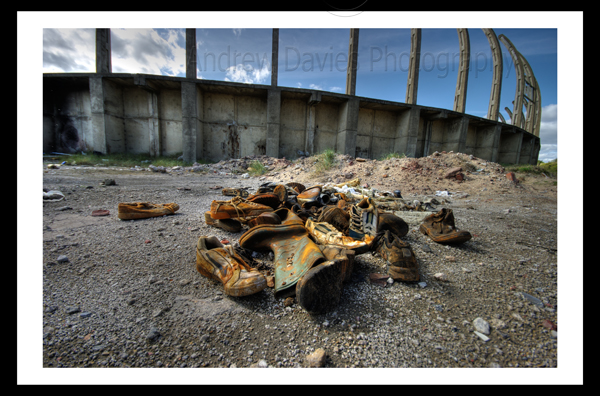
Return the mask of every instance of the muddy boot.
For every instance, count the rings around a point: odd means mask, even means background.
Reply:
[[[281,208],[274,212],[281,220],[281,224],[260,224],[251,228],[240,237],[239,243],[242,248],[254,251],[272,251],[274,255],[275,274],[274,289],[276,297],[287,297],[295,294],[295,285],[310,268],[326,261],[318,246],[311,239],[302,219],[286,208]]]
[[[377,231],[378,215],[378,211],[373,201],[369,198],[364,198],[357,204],[350,207],[350,215],[349,236],[355,239],[362,239],[366,235],[376,236]]]
[[[249,220],[247,224],[250,228],[263,224],[281,224],[281,220],[277,214],[273,212],[267,212],[261,214],[255,218]]]
[[[461,244],[471,239],[472,235],[467,231],[458,231],[455,226],[455,222],[452,210],[444,208],[439,211],[428,216],[424,219],[420,226],[420,232],[425,235],[430,237],[434,241],[441,244]]]
[[[228,244],[224,245],[214,236],[209,237],[203,236],[198,239],[196,254],[196,270],[206,277],[221,282],[224,287],[224,292],[228,295],[238,297],[245,296],[257,293],[263,290],[267,286],[266,278],[257,270],[249,266],[239,254]]]
[[[321,192],[322,191],[321,186],[315,186],[310,188],[306,189],[301,193],[296,196],[297,202],[303,207],[308,209],[313,206],[323,206],[320,200]]]
[[[409,244],[403,241],[389,230],[385,230],[376,237],[373,243],[373,250],[379,253],[381,257],[385,259],[388,263],[388,275],[395,280],[411,282],[410,281],[419,281],[419,270],[416,258]]]
[[[380,213],[378,219],[377,232],[378,234],[386,230],[388,230],[400,238],[404,237],[408,233],[409,229],[408,224],[404,220],[397,216],[391,213]]]
[[[228,201],[221,201],[215,200],[211,202],[210,214],[213,219],[223,219],[236,218],[243,219],[247,217],[254,217],[266,212],[272,212],[274,208],[260,203],[250,201],[241,197],[237,196]]]
[[[179,209],[179,205],[175,203],[161,204],[154,204],[146,202],[135,202],[131,203],[118,203],[118,218],[122,220],[142,219],[152,217],[158,217],[166,215],[172,215]]]
[[[332,260],[321,263],[310,269],[296,284],[296,298],[298,302],[308,313],[315,314],[325,313],[332,310],[337,307],[341,298],[343,280],[345,276],[344,269],[348,267],[348,256],[339,256]]]
[[[273,192],[267,192],[263,193],[257,193],[249,195],[246,199],[249,202],[255,203],[271,207],[274,210],[279,208],[282,203],[279,195]]]
[[[235,233],[241,231],[242,227],[241,223],[234,219],[226,219],[216,220],[211,217],[211,212],[207,211],[204,216],[206,224],[212,226],[220,228],[226,231]]]

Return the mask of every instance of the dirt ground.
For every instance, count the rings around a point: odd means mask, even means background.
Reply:
[[[44,162],[43,189],[62,191],[65,200],[43,203],[44,315],[43,367],[202,367],[213,368],[270,367],[310,367],[313,354],[321,347],[327,356],[320,366],[334,368],[373,367],[494,367],[558,368],[557,221],[557,180],[543,175],[518,174],[511,181],[502,165],[452,151],[419,158],[368,160],[340,155],[331,170],[317,174],[314,157],[293,160],[258,157],[270,170],[259,178],[245,175],[252,158],[234,159],[213,164],[151,172],[147,170],[66,165],[52,170]],[[314,316],[306,314],[298,304],[275,300],[270,289],[244,299],[224,296],[221,284],[205,279],[195,269],[195,244],[199,235],[212,234],[235,243],[244,231],[234,234],[205,225],[202,217],[213,199],[228,200],[220,193],[223,187],[245,188],[252,192],[263,183],[337,184],[358,179],[362,188],[384,192],[399,190],[405,201],[437,199],[439,207],[453,208],[459,229],[469,230],[474,238],[463,246],[449,248],[436,244],[418,232],[418,222],[409,222],[411,232],[403,239],[411,245],[420,264],[421,284],[389,283],[386,287],[369,281],[371,273],[386,274],[386,262],[373,253],[358,255],[352,281],[345,286],[342,302],[335,312]],[[176,202],[182,207],[174,216],[138,221],[117,221],[116,204],[129,201]],[[471,323],[480,316],[491,324],[488,342],[478,338]],[[253,261],[267,271],[273,264],[270,255],[256,254]],[[90,216],[97,208],[111,211],[109,216]],[[115,179],[116,185],[101,185],[106,179]],[[69,259],[65,263],[57,260],[62,254]],[[440,281],[440,272],[449,279]]]

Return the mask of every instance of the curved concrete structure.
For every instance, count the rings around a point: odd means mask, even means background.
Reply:
[[[107,153],[147,153],[153,156],[179,154],[188,162],[201,160],[212,161],[256,155],[295,159],[300,151],[312,154],[331,148],[341,153],[368,158],[379,158],[392,152],[402,153],[410,157],[426,156],[436,151],[454,151],[501,163],[537,163],[540,138],[523,127],[530,126],[534,129],[539,120],[537,108],[528,112],[528,121],[520,124],[505,123],[498,111],[500,92],[501,56],[497,56],[497,41],[491,29],[485,29],[495,59],[494,78],[488,119],[464,114],[467,63],[461,63],[454,111],[416,105],[420,46],[420,29],[412,29],[411,62],[407,91],[407,103],[395,102],[355,96],[356,77],[353,56],[348,56],[347,94],[277,86],[277,68],[273,67],[271,85],[247,84],[196,79],[195,29],[188,29],[186,78],[139,74],[110,73],[110,62],[106,57],[107,36],[104,29],[98,29],[97,38],[105,44],[97,47],[98,73],[44,73],[44,152],[69,152],[85,150]],[[528,102],[539,106],[539,89],[531,71],[513,46],[510,54],[515,54],[522,68],[522,81],[530,81],[536,94]],[[468,33],[466,29],[458,29],[461,46],[461,62],[468,59]],[[355,53],[358,43],[358,29],[351,29],[349,54]],[[278,29],[273,29],[273,60],[277,59]]]

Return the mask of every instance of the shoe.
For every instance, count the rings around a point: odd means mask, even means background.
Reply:
[[[363,239],[365,235],[369,235],[373,237],[377,234],[378,212],[376,207],[370,198],[367,197],[362,199],[359,203],[350,207],[350,213],[349,236],[355,239]]]
[[[248,221],[248,225],[250,228],[263,224],[281,224],[281,220],[278,215],[273,212],[264,212],[266,213],[262,213],[258,216]]]
[[[234,219],[226,219],[216,220],[211,217],[211,212],[207,211],[204,216],[206,224],[209,225],[220,228],[226,231],[235,233],[241,231],[242,227],[241,223]]]
[[[251,228],[242,235],[239,240],[240,247],[254,251],[272,251],[274,255],[275,276],[274,283],[275,297],[287,297],[295,294],[295,285],[310,268],[326,261],[317,244],[311,239],[302,219],[287,208],[281,208],[274,212],[281,220],[281,224],[260,224]]]
[[[302,193],[306,188],[303,184],[294,182],[290,182],[285,184],[293,190],[298,194]]]
[[[408,224],[404,220],[397,216],[391,213],[380,213],[378,217],[377,233],[380,233],[386,230],[388,230],[400,238],[404,237],[408,233],[409,229]]]
[[[197,241],[196,258],[196,269],[204,276],[222,283],[226,294],[230,296],[241,297],[257,293],[263,290],[267,286],[266,278],[257,270],[249,266],[244,260],[233,248],[229,243],[224,245],[214,236],[209,237],[203,236]]]
[[[455,226],[455,221],[452,209],[443,208],[439,212],[431,214],[424,218],[419,228],[421,233],[429,237],[434,241],[441,244],[461,244],[471,239],[472,235],[467,231],[458,231]]]
[[[135,202],[131,203],[118,203],[118,218],[122,220],[142,219],[143,218],[156,217],[173,214],[179,209],[179,205],[175,203],[159,204],[154,204],[146,202]]]
[[[310,314],[319,314],[331,311],[340,303],[343,287],[343,283],[346,276],[346,272],[349,267],[348,263],[350,259],[346,255],[339,254],[335,258],[319,264],[311,268],[307,272],[296,284],[296,299],[301,306]]]
[[[317,218],[317,222],[323,222],[331,224],[334,227],[340,232],[345,235],[347,235],[348,231],[350,215],[344,210],[336,206],[330,205],[323,208],[320,214]]]
[[[214,200],[211,204],[210,214],[213,219],[243,218],[250,217],[254,217],[266,212],[274,211],[272,207],[259,203],[250,201],[241,197],[237,196],[228,201],[222,201]]]
[[[367,235],[362,239],[355,239],[343,234],[330,224],[325,222],[314,222],[309,217],[306,221],[305,226],[310,234],[319,245],[334,245],[355,251],[356,254],[361,254],[369,250],[374,237]]]
[[[278,185],[274,188],[273,193],[279,198],[280,204],[287,202],[288,198],[287,188],[283,185],[279,184],[281,185]]]
[[[416,258],[409,244],[403,241],[389,230],[385,230],[376,237],[373,243],[373,250],[379,253],[388,263],[388,275],[395,280],[404,281],[419,281],[419,271]]]
[[[321,186],[315,186],[310,188],[306,189],[301,193],[296,196],[297,202],[302,206],[307,208],[310,206],[317,205],[322,206],[319,200],[321,193]]]
[[[239,196],[243,198],[247,197],[249,195],[248,191],[242,189],[228,188],[223,188],[222,190],[222,194],[228,196]]]
[[[249,202],[257,203],[263,205],[271,207],[274,210],[278,208],[282,205],[282,202],[279,195],[273,192],[265,192],[261,193],[257,193],[249,195],[246,199]]]

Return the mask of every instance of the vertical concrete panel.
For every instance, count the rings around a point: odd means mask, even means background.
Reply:
[[[277,157],[284,156],[287,158],[296,158],[294,157],[289,157],[287,152],[283,153],[281,149],[281,143],[280,139],[282,127],[281,120],[281,116],[283,103],[281,96],[281,91],[277,89],[269,89],[267,95],[267,125],[265,147],[266,156]]]
[[[359,101],[356,97],[351,97],[344,103],[340,105],[339,120],[339,129],[337,139],[337,151],[343,154],[348,154],[352,156],[356,156],[357,138],[357,133],[359,113]]]
[[[336,142],[338,126],[338,119],[339,107],[337,104],[321,103],[316,107],[315,122],[314,147],[314,153],[320,153],[327,149],[336,150]]]
[[[291,159],[298,157],[297,151],[304,149],[306,138],[306,113],[308,104],[304,101],[300,100],[286,98],[281,100],[281,126],[279,142],[279,156]]]
[[[183,152],[182,143],[182,98],[181,91],[170,89],[168,90],[161,90],[158,96],[159,132],[160,130],[159,139],[160,140],[159,147],[160,150],[159,155],[169,155]]]

